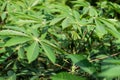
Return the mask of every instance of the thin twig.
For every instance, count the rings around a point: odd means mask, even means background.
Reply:
[[[106,59],[107,58],[116,56],[120,54],[120,52],[113,54],[112,55],[99,58],[94,59],[89,61],[90,62],[94,62],[100,60]]]
[[[68,71],[72,71],[71,70],[58,64],[53,64],[61,68],[62,69],[64,69]]]

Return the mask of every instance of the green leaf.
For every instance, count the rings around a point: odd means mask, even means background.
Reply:
[[[3,46],[11,46],[24,43],[31,40],[30,38],[24,37],[14,37],[12,38],[6,42],[7,43]]]
[[[4,61],[7,59],[9,59],[7,58],[11,56],[11,54],[9,53],[5,53],[4,55],[0,56],[0,63],[6,62]]]
[[[106,33],[107,35],[107,32],[104,25],[99,21],[96,19],[95,22],[96,26],[96,30],[95,28],[96,34],[100,37],[98,38],[102,38]]]
[[[0,77],[0,80],[6,80],[2,77]]]
[[[76,76],[72,74],[70,74],[66,72],[63,72],[59,73],[51,78],[53,79],[51,80],[87,80],[85,78],[78,76]]]
[[[42,41],[39,43],[41,43],[43,50],[44,48],[45,53],[50,60],[54,63],[55,63],[56,58],[55,53],[51,47],[47,44]]]
[[[70,58],[72,60],[73,64],[75,64],[84,59],[86,58],[82,55],[74,54],[67,54],[68,58]]]
[[[119,76],[120,76],[120,66],[116,66],[112,67],[108,69],[105,70],[99,74],[99,76],[104,77],[109,77],[113,78]]]
[[[7,80],[16,80],[16,74],[12,71],[8,71],[7,73],[9,77]]]
[[[102,61],[104,62],[102,63],[106,63],[115,64],[119,64],[120,66],[120,60],[118,59],[107,59]]]
[[[31,6],[32,7],[37,5],[40,1],[41,0],[35,0]]]
[[[81,60],[77,63],[75,64],[78,66],[84,71],[92,75],[96,70],[94,66],[86,59],[82,60]]]
[[[102,18],[99,18],[99,20],[107,26],[106,29],[106,31],[107,29],[109,33],[110,33],[115,37],[119,39],[120,37],[120,31],[119,33],[115,27],[114,22],[113,24],[110,20]]]
[[[24,33],[18,31],[10,30],[2,30],[1,32],[0,30],[0,35],[3,36],[22,36],[27,37],[29,36]]]
[[[3,13],[2,13],[1,17],[3,21],[6,17],[6,12],[5,12]]]
[[[21,46],[18,50],[18,58],[23,59],[25,58],[25,55],[24,50]]]
[[[56,17],[58,18],[53,18],[55,19],[51,20],[50,25],[54,25],[59,22],[66,17]]]
[[[96,17],[98,15],[96,9],[90,6],[89,9],[89,15],[93,17]]]
[[[28,61],[30,63],[36,59],[38,57],[39,53],[39,46],[38,42],[34,42],[28,47],[27,51],[27,55],[26,53]]]
[[[16,24],[25,25],[23,24],[33,23],[37,23],[37,21],[33,20],[21,20],[23,19],[16,21]]]
[[[53,49],[56,50],[62,54],[69,54],[63,50],[58,47],[60,46],[57,46],[46,40],[40,40],[43,42],[48,45]]]
[[[62,23],[62,28],[64,29],[70,26],[71,24],[71,19],[68,17],[64,19]]]
[[[73,36],[71,36],[73,40],[81,39],[80,38],[80,37],[78,33],[74,31],[71,31],[71,35]]]

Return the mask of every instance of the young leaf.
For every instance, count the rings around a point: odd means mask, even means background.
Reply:
[[[34,42],[28,47],[27,52],[27,58],[29,63],[30,63],[36,59],[38,57],[39,53],[39,46],[38,42]]]

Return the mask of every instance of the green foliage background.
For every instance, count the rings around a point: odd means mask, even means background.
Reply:
[[[120,55],[119,57],[120,51],[120,20],[120,1],[118,0],[0,0],[0,80],[120,80]]]

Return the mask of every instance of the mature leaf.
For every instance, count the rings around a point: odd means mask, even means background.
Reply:
[[[56,50],[62,54],[67,54],[67,52],[65,52],[65,51],[61,49],[57,46],[46,40],[40,40],[43,42],[51,47],[51,48]]]
[[[117,65],[115,64],[120,64],[120,60],[118,59],[107,59],[102,61],[104,62],[102,63],[107,63]]]
[[[96,32],[96,34],[100,37],[98,38],[102,38],[107,32],[104,25],[99,21],[97,19],[95,20],[96,26],[96,30],[95,28]]]
[[[108,20],[103,18],[99,18],[100,21],[104,23],[107,27],[106,28],[110,34],[111,33],[114,37],[119,38],[120,38],[120,31],[119,33],[115,27],[114,23],[112,23],[112,22]]]
[[[81,60],[77,63],[75,64],[78,66],[84,71],[92,75],[96,70],[94,66],[86,59],[82,60]]]
[[[63,72],[59,73],[51,78],[53,79],[51,80],[87,80],[85,78],[78,76],[76,76],[72,74],[70,74],[66,72]]]
[[[50,46],[47,44],[41,41],[40,43],[41,43],[43,50],[44,48],[45,53],[50,60],[54,63],[55,63],[56,59],[55,53],[51,47],[52,46]]]
[[[12,71],[8,71],[8,73],[7,73],[9,77],[7,80],[16,80],[16,74]]]
[[[11,46],[24,43],[31,40],[30,38],[24,37],[14,37],[12,38],[6,42],[7,43],[3,46]]]
[[[59,22],[63,19],[65,18],[63,17],[56,17],[58,18],[54,18],[50,23],[50,25],[54,25]]]
[[[28,37],[28,35],[22,32],[11,30],[2,30],[1,32],[0,30],[0,35],[3,36],[21,36]]]
[[[27,51],[27,55],[26,53],[28,61],[30,63],[36,59],[38,57],[39,53],[39,46],[38,42],[34,42],[28,47]]]
[[[93,17],[96,17],[98,15],[96,9],[92,7],[90,7],[89,10],[89,15]]]
[[[64,29],[70,26],[71,24],[71,19],[68,17],[64,19],[62,23],[62,28]]]
[[[104,77],[110,77],[114,78],[115,77],[120,76],[120,66],[118,65],[119,66],[115,66],[105,70],[101,73],[100,72],[99,76]]]
[[[86,59],[85,58],[83,55],[73,54],[66,54],[68,55],[68,59],[69,57],[72,61],[74,65],[75,64],[82,60]]]
[[[23,59],[25,58],[25,53],[23,48],[21,46],[18,50],[18,58]]]

